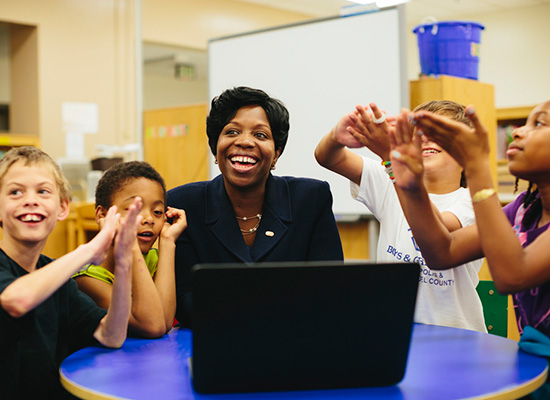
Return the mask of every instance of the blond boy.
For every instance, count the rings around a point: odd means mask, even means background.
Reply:
[[[9,150],[0,161],[0,221],[3,231],[0,248],[0,399],[36,398],[63,398],[68,396],[59,383],[58,370],[60,362],[74,350],[97,342],[107,347],[119,348],[126,339],[130,302],[131,283],[132,245],[135,239],[141,200],[137,199],[131,206],[123,222],[113,207],[105,217],[104,228],[93,240],[60,258],[53,260],[41,254],[47,239],[57,222],[68,216],[71,190],[58,165],[46,154],[37,148],[26,146]],[[97,307],[94,302],[80,291],[70,277],[86,263],[101,263],[113,240],[117,262],[116,272],[117,278],[109,311]]]

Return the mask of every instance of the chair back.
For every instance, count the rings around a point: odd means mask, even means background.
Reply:
[[[99,230],[98,226],[95,219],[95,207],[94,203],[86,203],[88,204],[83,204],[76,207],[77,219],[76,223],[77,233],[77,246],[88,242]]]
[[[506,337],[508,332],[508,296],[499,294],[496,290],[492,280],[480,280],[476,289],[480,298],[482,303],[485,322],[488,333]]]

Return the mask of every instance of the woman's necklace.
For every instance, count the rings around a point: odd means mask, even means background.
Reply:
[[[242,217],[236,216],[236,219],[239,220],[246,221],[257,218],[258,220],[257,224],[252,228],[250,229],[244,229],[240,228],[240,232],[241,231],[243,235],[248,235],[252,234],[256,232],[260,224],[262,216],[263,215],[259,213],[257,215],[249,217]]]

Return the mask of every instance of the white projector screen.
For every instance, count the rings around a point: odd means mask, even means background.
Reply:
[[[402,107],[408,107],[408,88],[406,72],[403,11],[401,7],[366,14],[317,20],[306,23],[211,40],[209,44],[209,100],[228,88],[236,86],[246,86],[261,89],[284,103],[290,112],[290,130],[288,142],[274,172],[278,175],[289,175],[315,178],[329,182],[334,199],[333,210],[337,219],[344,220],[370,214],[366,207],[351,198],[348,180],[318,165],[314,157],[314,149],[319,141],[337,122],[340,117],[353,110],[356,104],[367,104],[374,101],[389,114],[397,114]],[[218,167],[211,162],[210,169],[211,178],[219,174]],[[378,158],[367,149],[360,149],[359,153],[374,158]]]

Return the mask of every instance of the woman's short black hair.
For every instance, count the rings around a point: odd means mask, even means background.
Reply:
[[[164,180],[160,174],[149,164],[143,161],[130,161],[118,163],[107,169],[98,182],[95,193],[95,207],[101,206],[105,209],[111,208],[113,198],[116,193],[123,188],[126,183],[132,179],[145,178],[160,184],[165,198],[166,196],[166,188]],[[166,205],[166,198],[164,202]]]
[[[263,108],[266,113],[274,139],[275,145],[275,149],[282,153],[286,145],[290,125],[289,120],[289,112],[281,101],[271,97],[265,92],[261,90],[242,86],[228,89],[223,92],[212,100],[209,115],[207,116],[206,127],[209,145],[214,156],[216,155],[218,139],[223,129],[243,106],[259,106]]]

